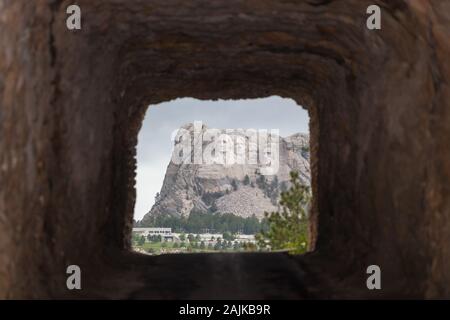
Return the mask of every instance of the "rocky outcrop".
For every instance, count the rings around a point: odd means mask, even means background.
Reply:
[[[193,211],[204,213],[232,213],[239,216],[246,217],[254,215],[261,219],[266,211],[270,212],[277,210],[280,192],[289,188],[289,172],[294,171],[298,172],[301,180],[305,185],[310,185],[309,150],[309,138],[307,134],[295,134],[286,138],[273,134],[267,133],[268,142],[264,141],[265,132],[238,130],[225,130],[211,129],[203,124],[196,132],[194,124],[188,124],[179,129],[190,141],[183,140],[180,133],[175,138],[173,159],[168,166],[162,188],[152,209],[142,220],[143,226],[152,216],[159,215],[188,216]],[[181,153],[183,146],[188,146],[190,152],[187,158],[177,159],[177,153]],[[201,152],[201,163],[194,163],[196,158],[194,152]],[[264,175],[264,169],[273,168],[273,173]],[[217,153],[217,157],[207,158],[210,153]],[[221,144],[218,138],[223,138],[228,145]],[[266,163],[262,158],[269,153]],[[217,135],[215,140],[211,138],[211,134]]]
[[[221,213],[229,213],[246,218],[254,215],[259,219],[264,218],[264,212],[270,212],[278,210],[278,206],[276,201],[272,200],[272,198],[265,193],[265,190],[258,187],[244,186],[239,185],[238,189],[220,197],[214,202],[215,211]],[[278,200],[278,195],[274,200]],[[279,194],[279,190],[277,190],[277,195]]]

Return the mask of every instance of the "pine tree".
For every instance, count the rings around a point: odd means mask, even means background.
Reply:
[[[298,172],[291,172],[291,188],[287,191],[281,193],[281,197],[280,204],[282,208],[282,212],[277,212],[265,213],[269,226],[269,231],[263,231],[256,236],[258,243],[261,248],[265,248],[268,246],[273,250],[287,249],[289,252],[297,254],[304,253],[307,248],[307,208],[311,199],[309,187],[305,186],[300,183]]]
[[[142,246],[145,244],[146,240],[144,236],[143,235],[139,238],[138,243],[139,244],[137,245]]]
[[[261,190],[265,190],[266,188],[266,179],[264,175],[260,175],[257,179],[256,182],[258,186]]]

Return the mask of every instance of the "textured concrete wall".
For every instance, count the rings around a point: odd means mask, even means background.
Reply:
[[[219,260],[233,268],[235,276],[253,269],[258,278],[241,290],[250,298],[262,292],[275,292],[280,283],[289,287],[286,297],[450,297],[450,158],[449,58],[450,2],[441,0],[381,1],[370,0],[320,1],[231,0],[209,1],[77,0],[82,9],[82,31],[72,32],[65,29],[66,7],[71,1],[0,0],[0,297],[140,297],[134,290],[145,284],[143,297],[162,298],[174,297],[178,281],[161,267],[149,267],[167,264],[174,275],[182,271],[185,284],[182,297],[220,297],[220,277],[205,286],[196,270],[176,265],[187,259],[208,265],[217,274],[225,271],[211,262]],[[185,96],[207,99],[253,98],[275,94],[292,98],[311,110],[315,202],[313,236],[317,239],[315,252],[297,259],[295,269],[290,258],[275,256],[251,256],[179,258],[143,258],[127,253],[134,200],[134,157],[137,135],[147,104]],[[83,293],[68,293],[65,289],[65,266],[79,263],[87,280]],[[383,270],[383,291],[375,293],[365,290],[365,266],[378,263]],[[382,7],[382,30],[370,31],[365,27],[367,6],[375,2]],[[269,271],[259,271],[266,260],[269,269],[277,258],[292,282],[270,283]],[[301,270],[308,270],[312,276],[301,276]]]

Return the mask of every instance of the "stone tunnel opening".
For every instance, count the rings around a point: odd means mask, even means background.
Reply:
[[[131,237],[131,244],[134,251],[150,255],[177,253],[245,252],[283,250],[292,253],[303,253],[315,246],[311,243],[309,214],[312,206],[309,123],[308,112],[291,99],[272,96],[264,98],[235,100],[201,100],[190,98],[182,98],[149,106],[142,123],[136,148],[136,199]],[[302,204],[301,210],[281,206],[282,197],[296,197],[296,201]],[[273,216],[285,208],[290,215],[275,223]],[[294,192],[291,173],[296,173],[298,182],[303,188]]]
[[[0,297],[19,298],[198,298],[378,298],[441,298],[450,297],[450,218],[449,79],[449,1],[359,0],[337,1],[207,1],[77,0],[83,12],[83,30],[66,30],[66,1],[1,1],[0,38],[0,163]],[[134,197],[135,147],[146,106],[181,97],[192,97],[204,100],[254,98],[272,95],[294,98],[299,105],[308,106],[311,119],[313,189],[313,215],[318,211],[313,252],[293,257],[277,253],[163,255],[147,257],[130,251]],[[73,263],[81,267],[84,276],[83,291],[67,291],[65,269]],[[382,269],[383,290],[367,290],[365,269],[375,264]],[[382,13],[382,30],[369,30],[366,26],[368,6],[379,5]]]

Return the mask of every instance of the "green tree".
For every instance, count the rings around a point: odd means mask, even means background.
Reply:
[[[266,178],[264,175],[260,175],[257,179],[256,182],[258,186],[261,190],[265,190],[266,188],[267,183]]]
[[[210,213],[216,213],[218,209],[216,203],[214,203],[216,202],[212,203],[208,210]]]
[[[246,251],[255,251],[257,249],[255,244],[250,242],[245,242],[243,245],[243,249]]]
[[[140,234],[136,232],[132,232],[132,242],[136,244],[138,243],[140,238]]]
[[[237,183],[235,179],[233,179],[231,183],[231,187],[232,186],[234,191],[235,191],[239,188],[238,187]]]
[[[194,242],[195,238],[193,234],[189,234],[188,237],[187,237],[190,243]]]
[[[280,190],[281,192],[285,192],[288,191],[288,185],[286,181],[282,181],[284,182],[281,182],[280,186]]]
[[[150,242],[152,242],[156,243],[157,242],[161,242],[161,235],[150,235],[150,233],[147,237],[147,240]]]
[[[250,179],[248,175],[245,175],[244,182],[243,180],[244,185],[249,185],[250,183]]]
[[[282,212],[277,212],[265,213],[269,225],[269,229],[256,235],[259,247],[264,248],[268,246],[273,250],[277,250],[286,249],[290,252],[296,254],[304,253],[307,248],[307,210],[311,197],[309,187],[301,184],[297,172],[290,172],[292,187],[287,191],[281,193],[281,197],[280,204],[282,208]]]
[[[233,241],[235,239],[234,235],[229,232],[224,232],[223,235],[223,239],[225,240],[229,240]]]
[[[179,237],[180,241],[184,242],[186,239],[186,235],[183,233],[181,233]]]
[[[204,250],[206,248],[205,243],[204,241],[201,241],[200,245],[200,249]]]
[[[273,190],[277,188],[278,188],[279,183],[278,176],[275,175],[270,185],[271,190]]]
[[[277,203],[278,198],[279,194],[279,189],[278,191],[279,183],[278,178],[279,177],[275,176],[269,186],[267,192],[268,197],[271,199],[272,204],[276,205]]]
[[[260,222],[254,213],[252,216],[245,219],[243,227],[243,233],[246,234],[254,234],[262,230],[262,226]]]
[[[301,152],[302,156],[308,159],[309,157],[310,150],[308,145],[303,146],[301,148]]]

